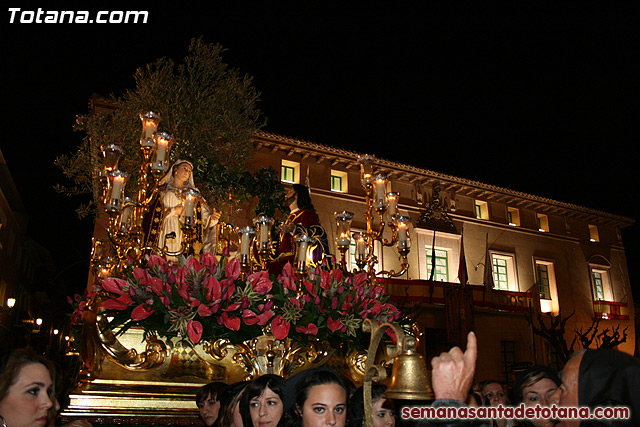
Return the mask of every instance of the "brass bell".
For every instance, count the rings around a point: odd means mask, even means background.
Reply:
[[[430,376],[426,368],[426,364],[423,356],[411,349],[402,352],[401,354],[394,358],[391,378],[391,382],[383,396],[389,399],[412,400],[434,400],[434,396],[430,382]]]

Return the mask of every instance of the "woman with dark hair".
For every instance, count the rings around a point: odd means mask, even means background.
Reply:
[[[31,349],[19,349],[2,358],[2,366],[0,366],[0,422],[3,427],[43,427],[48,423],[50,410],[54,407],[54,387],[52,378],[54,378],[54,369],[51,363],[43,357],[38,355]]]
[[[345,427],[349,392],[348,386],[344,379],[332,369],[324,368],[313,368],[302,372],[288,379],[285,386],[285,421],[287,426],[318,427],[328,424],[338,427]]]
[[[538,365],[530,368],[522,372],[517,376],[514,393],[516,404],[524,403],[525,407],[534,407],[538,406],[549,407],[551,404],[550,397],[561,384],[561,381],[556,371],[545,366]],[[519,421],[519,425],[527,426],[546,427],[551,427],[555,425],[554,419],[527,419]]]
[[[396,423],[394,401],[386,398],[382,396],[388,387],[378,384],[372,386],[371,398],[372,396],[372,407],[373,423],[374,427],[394,427]],[[363,387],[359,387],[350,398],[347,416],[347,423],[348,427],[363,427],[365,423],[364,416],[364,404]]]
[[[274,427],[284,425],[283,419],[284,407],[283,398],[284,378],[277,375],[268,374],[260,377],[250,382],[244,391],[240,404],[240,411],[242,415],[243,425],[249,427]]]
[[[227,386],[225,383],[219,382],[212,382],[200,388],[195,397],[196,403],[199,409],[200,415],[206,426],[210,427],[213,426],[218,417],[220,406],[220,402],[219,398],[220,394]]]
[[[249,383],[246,381],[242,381],[233,384],[224,389],[220,394],[219,400],[220,402],[220,406],[218,419],[215,425],[222,427],[243,427],[242,415],[240,413],[240,402],[244,390]]]

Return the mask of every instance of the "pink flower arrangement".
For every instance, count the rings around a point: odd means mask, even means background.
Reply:
[[[276,278],[263,271],[248,274],[243,280],[236,258],[226,259],[221,264],[212,254],[202,254],[200,258],[192,257],[176,262],[169,262],[163,257],[151,256],[145,268],[134,267],[125,277],[112,277],[103,279],[96,290],[105,298],[100,308],[114,317],[111,323],[112,327],[123,326],[122,331],[133,325],[142,325],[147,333],[166,337],[176,335],[187,338],[195,344],[203,340],[226,338],[235,344],[259,335],[269,329],[276,339],[288,338],[304,342],[311,337],[329,341],[336,348],[343,346],[365,348],[370,338],[361,331],[362,321],[367,318],[383,322],[397,321],[402,315],[393,304],[389,303],[383,287],[370,280],[366,273],[349,274],[323,266],[312,271],[302,280],[297,278],[291,265],[287,263]],[[81,304],[83,309],[87,302],[74,299],[77,305],[73,317],[78,318],[82,313],[78,311]]]

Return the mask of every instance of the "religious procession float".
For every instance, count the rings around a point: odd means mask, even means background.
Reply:
[[[77,183],[84,172],[84,184],[91,189],[97,218],[91,257],[92,269],[86,293],[75,298],[72,319],[76,332],[72,340],[80,362],[79,378],[62,416],[123,417],[173,416],[175,425],[196,415],[194,396],[199,387],[213,381],[231,383],[271,373],[287,377],[314,366],[331,366],[358,385],[373,379],[383,380],[398,357],[417,358],[417,339],[409,323],[375,279],[374,241],[397,248],[403,261],[401,272],[383,272],[389,276],[402,274],[407,268],[409,218],[398,216],[393,196],[386,195],[386,177],[375,175],[373,157],[360,158],[361,180],[366,193],[367,232],[354,236],[356,269],[348,272],[344,258],[351,240],[350,224],[354,214],[338,211],[335,216],[337,258],[331,255],[323,225],[299,219],[305,187],[300,185],[287,198],[279,176],[272,169],[248,173],[241,165],[257,120],[253,110],[254,92],[237,74],[220,68],[212,88],[205,79],[189,79],[195,75],[208,75],[218,64],[219,47],[193,41],[187,61],[172,76],[178,81],[161,81],[174,66],[161,61],[136,73],[137,89],[78,119],[78,128],[86,134],[83,146],[75,156],[58,161]],[[224,91],[243,92],[243,106],[219,105]],[[252,211],[250,224],[233,224],[234,213]],[[424,369],[412,368],[410,378],[428,387]],[[182,88],[180,105],[170,94],[156,93],[159,88]],[[396,384],[395,390],[402,399],[403,388],[416,389],[414,384]],[[286,205],[295,210],[286,218]],[[237,120],[220,121],[234,115]],[[187,87],[195,80],[198,87]]]

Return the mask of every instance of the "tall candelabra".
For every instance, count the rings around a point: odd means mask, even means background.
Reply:
[[[378,260],[374,250],[376,241],[387,247],[395,245],[401,258],[400,270],[381,271],[377,274],[395,277],[405,274],[409,267],[407,258],[411,244],[409,229],[411,222],[410,218],[399,215],[398,210],[399,193],[386,191],[390,180],[383,174],[374,174],[375,157],[368,155],[359,156],[361,183],[365,191],[365,209],[364,216],[366,223],[366,231],[350,234],[350,227],[354,214],[350,212],[344,211],[335,213],[337,231],[336,236],[336,246],[341,255],[340,266],[345,269],[347,253],[351,244],[351,237],[355,242],[354,260],[359,270],[366,269],[372,275]],[[388,229],[391,233],[390,238],[386,238],[382,235]]]
[[[144,218],[149,212],[160,189],[159,182],[169,169],[170,150],[173,144],[173,137],[165,132],[157,131],[161,116],[154,112],[149,111],[140,114],[142,128],[139,142],[142,156],[139,172],[137,193],[134,199],[125,196],[125,189],[129,176],[127,172],[120,170],[118,166],[121,156],[125,154],[122,148],[114,144],[101,146],[104,162],[100,177],[102,188],[102,199],[105,211],[108,216],[107,234],[110,244],[115,247],[116,261],[107,251],[95,249],[99,242],[94,242],[92,261],[94,269],[102,276],[110,274],[112,270],[127,263],[140,261],[143,254],[148,252],[175,257],[189,253],[194,247],[196,221],[195,207],[201,195],[195,188],[185,188],[181,193],[183,212],[180,218],[180,227],[182,234],[180,249],[172,252],[166,246],[158,247],[145,242]],[[221,223],[219,227],[227,224]]]

